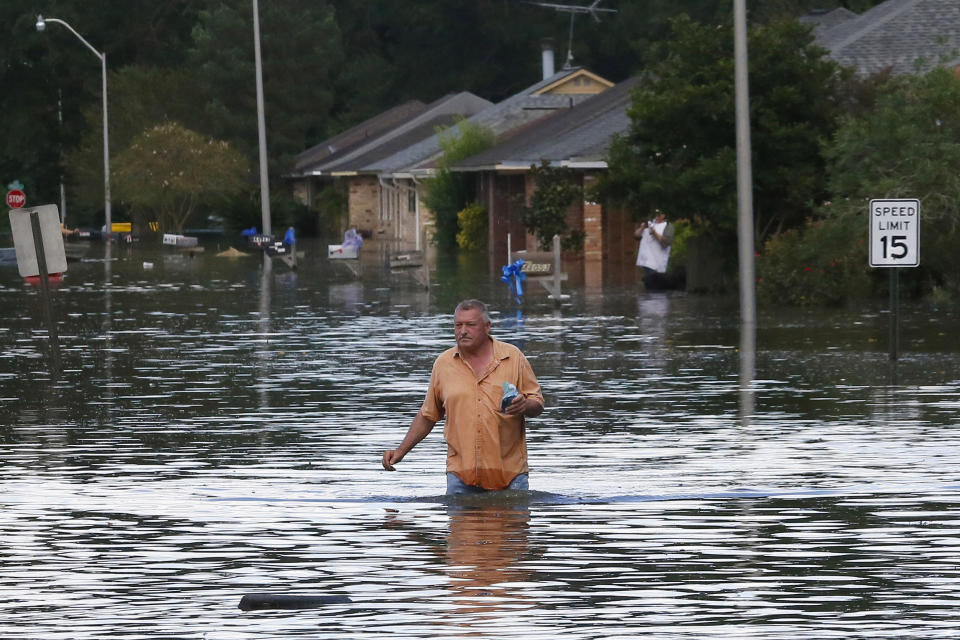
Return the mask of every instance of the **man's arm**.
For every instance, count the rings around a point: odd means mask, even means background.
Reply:
[[[385,469],[389,471],[395,471],[394,465],[400,462],[405,456],[411,450],[431,432],[437,421],[432,421],[425,417],[418,411],[407,433],[399,446],[395,449],[386,451],[383,455],[382,460],[382,464]]]
[[[655,238],[663,248],[671,247],[674,237],[674,232],[673,225],[668,222],[665,227],[663,233],[659,235],[651,229]]]

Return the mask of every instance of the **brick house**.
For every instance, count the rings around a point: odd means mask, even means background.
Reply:
[[[612,87],[612,83],[583,68],[566,68],[545,78],[514,95],[465,119],[490,131],[499,141],[509,139],[527,127],[564,111]],[[384,200],[387,219],[393,219],[415,216],[422,233],[429,234],[433,226],[433,215],[421,203],[423,188],[421,181],[434,175],[442,153],[439,135],[433,135],[390,156],[383,156],[367,164],[362,170],[378,175],[382,188],[398,195]],[[458,130],[452,126],[447,134],[457,136]]]
[[[332,181],[344,183],[348,191],[349,225],[379,238],[393,242],[401,248],[420,249],[422,238],[432,230],[433,216],[422,204],[423,187],[420,181],[433,175],[442,153],[438,129],[443,127],[456,136],[455,122],[464,119],[489,129],[500,139],[505,139],[527,126],[573,106],[613,86],[610,82],[584,69],[567,67],[495,105],[468,92],[448,96],[428,105],[415,101],[395,107],[305,151],[297,157],[294,170],[288,177],[292,182],[295,196],[303,203],[312,203],[319,190]]]
[[[356,228],[366,235],[378,234],[393,239],[418,242],[419,215],[418,202],[393,186],[387,177],[370,167],[382,158],[390,156],[434,135],[438,128],[448,126],[493,104],[468,92],[462,92],[443,97],[428,105],[415,101],[398,106],[311,148],[298,156],[294,173],[288,177],[293,180],[295,193],[301,202],[312,203],[314,194],[325,184],[338,181],[345,184],[348,192],[348,226]],[[399,216],[398,211],[408,211],[413,208],[412,216]]]
[[[526,232],[519,219],[519,209],[523,201],[528,201],[535,187],[530,168],[543,162],[575,170],[577,183],[584,188],[585,198],[572,204],[567,213],[567,223],[570,228],[584,232],[583,274],[570,273],[574,282],[581,279],[588,284],[599,284],[605,281],[632,281],[636,246],[633,233],[634,225],[628,212],[589,199],[590,188],[600,174],[606,170],[609,145],[615,134],[626,132],[630,123],[627,110],[632,100],[632,90],[640,81],[634,77],[559,113],[535,123],[495,147],[457,163],[452,170],[475,173],[481,201],[487,208],[489,217],[487,246],[496,269],[507,261],[507,232],[511,235],[512,250],[535,249],[535,239]]]

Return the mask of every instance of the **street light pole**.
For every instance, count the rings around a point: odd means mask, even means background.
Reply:
[[[105,52],[100,52],[95,48],[65,21],[54,18],[45,18],[38,14],[35,27],[39,31],[44,31],[47,23],[55,23],[60,24],[69,30],[74,35],[90,50],[94,53],[101,62],[102,78],[102,100],[103,134],[104,178],[105,210],[105,231],[108,242],[112,231],[109,150],[108,127],[108,104],[106,56]]]
[[[268,236],[272,234],[266,141],[265,124],[264,96],[262,74],[259,16],[258,0],[252,0],[254,35],[256,95],[258,123],[259,169],[261,193],[261,206],[263,234]]]
[[[756,327],[754,237],[753,186],[749,99],[746,0],[734,0],[735,76],[736,148],[737,163],[738,229],[738,253],[739,263],[741,323]]]

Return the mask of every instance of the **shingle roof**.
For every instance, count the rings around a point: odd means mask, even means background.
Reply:
[[[295,172],[300,173],[308,170],[315,165],[337,153],[343,153],[354,149],[361,144],[377,137],[406,120],[426,110],[427,106],[421,100],[412,100],[387,110],[348,129],[298,154],[295,160]]]
[[[469,92],[462,92],[444,97],[427,106],[423,110],[379,135],[343,152],[333,154],[310,168],[313,174],[328,174],[336,172],[366,172],[366,167],[379,159],[393,154],[433,134],[437,126],[451,124],[456,118],[465,118],[493,104]]]
[[[471,116],[467,120],[489,129],[497,136],[502,138],[524,126],[550,115],[558,109],[568,108],[593,96],[584,94],[538,94],[537,92],[581,70],[580,68],[567,68],[530,86],[516,94]],[[367,166],[365,170],[388,174],[420,172],[432,166],[441,153],[438,135],[433,135],[417,144]],[[457,135],[457,131],[451,131],[452,135]]]
[[[822,30],[829,29],[849,20],[857,18],[857,14],[845,8],[842,7],[831,10],[825,11],[813,11],[809,14],[799,18],[800,22],[814,25],[816,29]]]
[[[373,171],[369,168],[376,165],[382,158],[387,157],[410,147],[435,134],[438,129],[450,127],[464,116],[460,114],[443,114],[438,116],[418,122],[416,126],[407,129],[403,134],[395,136],[361,154],[335,164],[328,170],[338,172],[360,172],[367,173]]]
[[[629,79],[564,111],[530,126],[510,139],[490,149],[457,163],[452,169],[463,171],[489,170],[497,168],[527,168],[546,159],[554,164],[565,165],[589,164],[600,167],[604,166],[612,137],[627,130],[631,122],[626,112],[632,100],[632,90],[640,81],[639,76]]]
[[[817,42],[830,52],[830,57],[843,65],[854,67],[859,75],[867,75],[888,69],[897,74],[924,72],[938,65],[955,65],[960,63],[960,3],[956,0],[888,0],[859,16],[832,26],[824,26],[816,31]]]

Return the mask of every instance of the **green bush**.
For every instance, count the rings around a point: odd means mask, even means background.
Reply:
[[[464,120],[459,120],[455,128],[438,130],[439,145],[443,152],[436,175],[425,181],[425,191],[423,202],[435,216],[435,231],[433,240],[442,249],[447,249],[457,243],[458,225],[458,214],[475,196],[474,179],[471,175],[449,171],[449,167],[460,160],[480,152],[492,146],[495,142],[495,136],[492,131],[481,125]]]
[[[916,297],[929,296],[936,301],[960,299],[960,264],[956,247],[960,241],[960,90],[960,79],[949,69],[937,68],[922,76],[912,75],[890,77],[875,86],[875,103],[871,109],[860,112],[846,119],[825,148],[830,164],[830,185],[835,198],[844,198],[840,206],[853,206],[865,214],[869,198],[917,198],[921,199],[920,264],[918,268],[905,270],[901,290],[902,295]],[[859,236],[865,239],[867,232],[864,220]]]
[[[348,193],[346,184],[336,181],[325,186],[314,198],[314,206],[319,213],[319,223],[322,231],[328,233],[339,234],[346,230],[349,214],[349,206]]]
[[[758,297],[762,302],[803,306],[816,305],[839,305],[850,299],[863,298],[876,294],[875,280],[868,265],[866,208],[859,216],[854,212],[808,221],[803,227],[786,231],[771,237],[764,246],[756,261]]]
[[[483,249],[487,247],[488,218],[486,209],[478,203],[472,203],[457,213],[457,217],[459,230],[456,235],[457,244],[459,248],[469,250]]]
[[[687,266],[689,242],[696,234],[693,225],[689,219],[683,218],[677,220],[671,221],[674,231],[674,239],[672,243],[669,262],[670,268],[674,269]]]
[[[584,236],[582,231],[568,228],[566,217],[568,207],[579,197],[583,197],[583,188],[575,182],[577,174],[568,168],[551,166],[545,159],[540,166],[531,166],[531,172],[535,181],[536,187],[531,197],[530,205],[522,207],[521,216],[524,226],[537,237],[540,249],[546,251],[551,249],[554,235],[560,235],[563,249],[569,251],[582,251]]]

